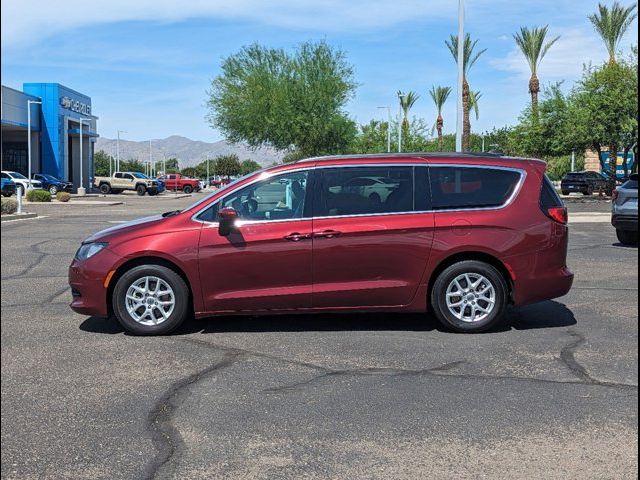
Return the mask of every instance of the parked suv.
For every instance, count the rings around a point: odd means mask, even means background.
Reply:
[[[51,194],[55,196],[59,192],[66,192],[71,193],[73,190],[73,183],[63,181],[51,175],[45,174],[33,174],[32,178],[40,182],[43,189],[48,190]]]
[[[608,179],[599,173],[591,171],[586,171],[582,172],[573,172],[569,173],[562,179],[561,188],[563,195],[568,195],[571,193],[581,193],[585,195],[593,195],[593,193],[600,191],[605,191],[608,195],[612,195],[611,187]]]
[[[617,236],[620,242],[625,245],[638,245],[638,174],[630,176],[630,180],[616,190],[613,196],[613,203],[612,225],[616,228]]]
[[[127,331],[137,334],[165,334],[180,325],[191,310],[198,319],[215,315],[367,311],[432,312],[445,327],[458,332],[483,332],[502,321],[508,304],[519,306],[563,296],[570,290],[574,278],[566,264],[568,241],[567,210],[545,175],[545,162],[484,155],[408,154],[402,155],[327,157],[281,165],[245,176],[186,209],[149,217],[98,232],[83,242],[69,269],[73,311],[88,315],[107,316],[114,314]],[[376,198],[369,189],[353,188],[363,178],[381,179],[389,194]]]

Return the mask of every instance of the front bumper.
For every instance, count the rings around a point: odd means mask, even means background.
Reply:
[[[620,214],[614,214],[612,217],[612,223],[613,227],[619,230],[628,231],[638,231],[638,215]]]
[[[106,248],[86,261],[73,260],[68,272],[68,279],[72,292],[72,300],[70,307],[73,311],[80,314],[101,317],[109,316],[108,299],[108,285],[105,287],[105,280],[110,271],[114,270],[120,258]]]

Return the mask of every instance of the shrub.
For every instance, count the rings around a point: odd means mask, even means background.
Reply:
[[[15,199],[9,198],[2,198],[1,201],[1,213],[4,214],[14,214],[17,210],[17,202]]]
[[[56,195],[56,200],[60,202],[67,202],[71,199],[71,195],[69,193],[65,192],[58,192]]]
[[[28,191],[26,195],[26,199],[31,202],[51,202],[52,195],[48,191],[40,189],[34,189]]]

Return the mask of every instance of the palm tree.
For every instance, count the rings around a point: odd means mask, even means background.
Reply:
[[[470,141],[471,127],[469,115],[470,107],[470,89],[468,81],[468,73],[471,67],[476,63],[479,58],[486,50],[475,51],[478,40],[472,41],[470,34],[466,34],[463,47],[463,72],[464,76],[462,97],[463,95],[463,113],[464,117],[463,130],[463,151],[470,151]],[[445,42],[456,62],[458,61],[458,39],[457,35],[451,35],[450,40],[446,40]]]
[[[531,95],[533,118],[537,121],[538,115],[538,97],[540,90],[540,82],[537,75],[540,63],[553,45],[561,36],[558,36],[551,40],[545,43],[548,31],[548,26],[532,28],[521,27],[520,32],[513,35],[516,42],[526,59],[531,71],[531,77],[529,83],[529,91]]]
[[[609,62],[611,65],[616,64],[616,53],[619,45],[623,37],[631,24],[638,15],[634,11],[637,5],[631,5],[628,7],[623,7],[616,0],[610,8],[605,5],[599,4],[597,13],[589,16],[589,19],[604,42],[609,54]]]
[[[438,143],[440,151],[443,147],[443,131],[444,121],[442,115],[442,111],[445,104],[452,91],[451,87],[433,86],[430,92],[431,97],[436,106],[438,114],[434,129],[437,129],[438,135]]]
[[[403,114],[402,126],[406,131],[409,127],[409,114],[410,110],[419,98],[420,98],[418,94],[412,91],[405,93],[398,91],[398,95]]]
[[[476,120],[480,119],[479,118],[479,101],[482,97],[482,93],[479,91],[471,91],[469,95],[469,108],[474,111]]]

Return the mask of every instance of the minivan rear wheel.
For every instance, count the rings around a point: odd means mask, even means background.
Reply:
[[[458,332],[467,333],[478,333],[491,329],[503,320],[508,301],[508,286],[502,274],[493,266],[480,261],[470,260],[456,263],[448,267],[439,275],[434,284],[431,296],[431,304],[438,319],[445,328]]]
[[[169,268],[158,265],[143,265],[132,268],[122,275],[117,282],[112,295],[112,302],[113,310],[117,319],[127,332],[138,335],[161,335],[171,332],[184,322],[189,311],[189,290],[182,277]]]
[[[634,231],[630,231],[618,229],[616,229],[617,237],[621,244],[629,246],[637,246],[639,242],[638,237],[638,232]]]

